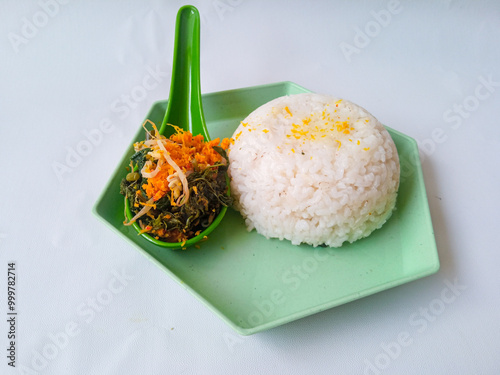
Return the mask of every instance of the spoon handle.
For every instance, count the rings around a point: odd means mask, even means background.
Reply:
[[[198,10],[193,6],[188,5],[180,8],[177,15],[174,48],[172,74],[168,104],[165,116],[160,129],[160,133],[168,136],[174,129],[167,129],[167,124],[172,124],[189,131],[194,135],[201,134],[205,137],[205,140],[210,140],[204,117],[201,99],[200,76],[200,16]]]

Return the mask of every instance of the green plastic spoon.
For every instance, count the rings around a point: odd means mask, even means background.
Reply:
[[[166,113],[158,133],[168,137],[175,132],[174,128],[168,124],[173,124],[185,130],[190,131],[193,135],[202,134],[206,141],[210,140],[204,117],[201,99],[200,76],[200,16],[198,10],[193,6],[188,5],[180,8],[177,15],[174,48],[172,74],[169,98]],[[140,234],[147,240],[159,246],[173,249],[186,248],[206,238],[219,224],[227,211],[227,207],[223,206],[219,214],[209,226],[201,233],[183,243],[171,243],[157,240],[147,233]],[[133,217],[128,199],[125,199],[126,214],[129,220]],[[140,233],[141,227],[136,223],[132,223],[133,227]],[[228,181],[228,196],[229,194],[229,179]]]
[[[173,129],[166,124],[173,124],[191,132],[193,135],[202,134],[206,140],[210,139],[209,134],[206,127],[201,100],[200,77],[200,16],[198,10],[193,6],[183,6],[177,14],[172,75],[168,105],[164,119],[160,129],[160,133],[169,136],[168,132]]]

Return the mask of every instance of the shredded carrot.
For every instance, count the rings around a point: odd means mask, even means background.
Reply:
[[[153,228],[150,226],[146,226],[146,227],[137,233],[141,234],[146,233],[150,231]]]
[[[177,132],[168,139],[157,138],[157,142],[161,142],[161,147],[154,145],[152,149],[164,155],[163,147],[175,165],[167,163],[162,164],[157,174],[153,177],[148,178],[146,183],[142,186],[148,198],[153,198],[153,201],[157,201],[170,192],[172,202],[177,199],[171,187],[171,178],[168,180],[170,176],[176,175],[177,172],[174,167],[178,166],[183,173],[193,170],[193,163],[195,163],[201,168],[213,165],[222,161],[222,156],[213,148],[220,144],[223,149],[228,149],[231,140],[226,138],[220,141],[220,137],[205,143],[203,135],[198,135],[194,136],[188,131],[177,128]],[[148,170],[154,170],[157,165],[155,160]],[[178,205],[183,203],[176,202]],[[156,132],[156,126],[154,126]]]
[[[231,139],[226,138],[221,141],[221,148],[225,150],[227,150],[228,149],[231,142]]]

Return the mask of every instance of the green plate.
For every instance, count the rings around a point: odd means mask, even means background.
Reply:
[[[185,251],[160,248],[140,237],[134,229],[123,225],[124,199],[119,193],[119,185],[132,152],[132,146],[124,156],[93,209],[94,213],[126,240],[194,295],[240,334],[247,335],[268,329],[434,273],[440,268],[416,141],[411,138],[387,127],[397,147],[401,165],[401,181],[396,210],[388,222],[365,239],[337,248],[314,248],[308,245],[294,246],[288,241],[268,240],[255,232],[248,232],[239,213],[230,208],[221,224],[199,248],[192,247]],[[272,84],[201,95],[210,137],[230,137],[240,122],[257,107],[277,97],[311,91],[290,82]],[[168,104],[165,100],[153,104],[147,118],[160,124]],[[139,126],[133,142],[144,139],[143,129]]]

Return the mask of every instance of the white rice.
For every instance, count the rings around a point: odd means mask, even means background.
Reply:
[[[352,242],[367,236],[373,231],[381,227],[391,215],[395,205],[399,181],[399,160],[394,142],[380,122],[364,109],[348,101],[323,95],[309,93],[281,97],[271,101],[252,112],[239,126],[233,136],[234,142],[229,151],[231,187],[236,207],[245,219],[248,230],[256,229],[262,236],[289,240],[294,244],[306,243],[313,246],[324,245],[339,247],[346,241]]]

